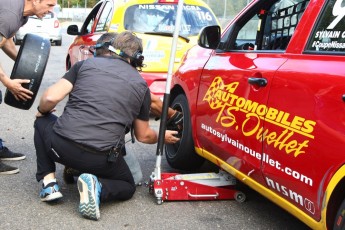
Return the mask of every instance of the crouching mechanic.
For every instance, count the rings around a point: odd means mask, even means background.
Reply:
[[[132,197],[136,188],[132,175],[121,153],[124,146],[124,136],[133,127],[135,138],[141,142],[149,144],[156,143],[158,138],[156,131],[149,127],[150,92],[146,83],[136,69],[142,67],[142,56],[137,54],[142,52],[142,41],[130,32],[124,32],[117,35],[109,33],[102,35],[97,43],[104,45],[96,50],[98,56],[77,63],[56,83],[47,89],[41,97],[35,122],[34,142],[37,156],[37,170],[36,177],[37,181],[43,181],[40,197],[42,201],[52,201],[62,197],[55,176],[55,161],[82,172],[78,179],[77,184],[80,195],[79,213],[86,218],[96,220],[100,218],[99,205],[101,201],[126,200]],[[56,105],[68,95],[68,100],[61,116],[57,117],[52,113]],[[174,136],[178,132],[167,130],[165,136],[165,142],[169,144],[176,143],[180,139]],[[114,48],[114,42],[121,51],[119,57]]]

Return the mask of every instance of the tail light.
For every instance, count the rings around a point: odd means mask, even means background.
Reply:
[[[56,20],[54,22],[54,28],[58,28],[59,26],[59,22],[60,21]]]

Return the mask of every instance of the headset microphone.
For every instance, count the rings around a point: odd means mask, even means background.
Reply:
[[[133,67],[137,68],[141,68],[144,67],[143,60],[144,62],[144,56],[143,56],[141,51],[140,50],[136,51],[132,56],[127,55],[125,52],[121,51],[120,51],[119,55],[123,57],[128,58],[130,59],[130,63]]]

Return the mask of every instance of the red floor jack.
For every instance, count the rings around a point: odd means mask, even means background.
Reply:
[[[163,106],[157,145],[157,158],[155,170],[150,177],[149,188],[149,192],[155,195],[158,204],[162,204],[163,201],[170,200],[215,200],[234,199],[240,202],[244,202],[245,198],[245,194],[234,189],[236,181],[234,177],[224,171],[220,171],[218,174],[214,173],[187,174],[167,173],[161,173],[161,161],[163,150],[164,141],[169,100],[170,98],[170,92],[171,78],[174,64],[177,42],[183,7],[183,0],[179,0],[175,25],[170,59],[166,85],[166,92],[163,99]]]
[[[232,176],[221,169],[219,173],[203,173],[189,174],[167,173],[163,173],[159,176],[156,177],[156,172],[152,173],[151,178],[150,176],[149,192],[155,196],[157,200],[157,204],[162,204],[163,201],[171,200],[225,200],[234,199],[239,202],[244,202],[246,198],[245,194],[233,188],[236,183],[236,179]]]

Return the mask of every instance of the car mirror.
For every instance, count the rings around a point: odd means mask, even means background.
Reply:
[[[198,45],[204,48],[211,49],[215,49],[217,48],[219,43],[220,43],[221,30],[220,26],[216,25],[212,26],[209,26],[205,27],[200,31],[198,41]]]
[[[68,26],[67,30],[67,34],[72,35],[80,35],[78,26],[76,25],[72,25]]]

